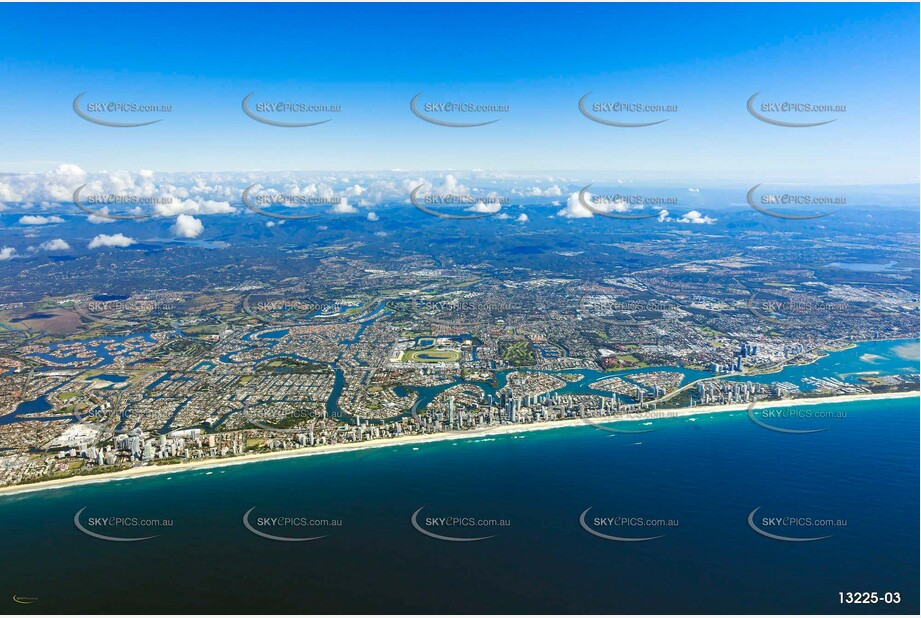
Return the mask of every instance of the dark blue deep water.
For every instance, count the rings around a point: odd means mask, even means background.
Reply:
[[[776,433],[756,426],[742,413],[656,421],[661,430],[644,434],[612,434],[589,426],[407,446],[194,471],[142,479],[87,485],[0,498],[0,583],[6,596],[0,605],[11,613],[291,612],[296,613],[395,612],[770,613],[917,613],[919,609],[919,400],[912,398],[834,406],[847,416],[827,422],[828,432],[800,435]],[[255,516],[283,516],[341,520],[341,526],[321,529],[326,538],[307,542],[278,542],[252,535],[242,524],[243,513],[255,506]],[[411,515],[422,506],[421,517],[448,515],[504,520],[510,525],[488,529],[493,538],[477,542],[445,542],[418,533],[410,523]],[[75,513],[86,506],[80,521],[109,516],[167,519],[173,525],[149,531],[158,538],[136,542],[106,542],[80,533],[73,523]],[[579,525],[579,515],[591,506],[588,522],[598,515],[674,519],[679,525],[656,530],[596,528],[604,532],[629,536],[665,535],[649,542],[614,542],[591,535]],[[769,516],[826,518],[838,522],[833,529],[770,528],[771,532],[793,537],[832,536],[815,542],[782,542],[756,534],[747,523],[748,514],[760,506],[756,523]],[[839,606],[839,591],[899,592],[901,604]],[[426,528],[457,537],[482,536],[483,527]],[[310,536],[314,531],[294,526],[271,529],[282,536]],[[138,528],[102,527],[110,535],[137,536]],[[12,595],[39,599],[28,607],[9,602]]]

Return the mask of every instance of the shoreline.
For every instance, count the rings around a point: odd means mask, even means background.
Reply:
[[[748,404],[723,404],[718,405],[672,408],[665,408],[624,416],[593,417],[589,419],[573,418],[522,425],[503,425],[475,430],[436,433],[375,440],[353,444],[327,445],[239,456],[226,459],[198,460],[186,463],[141,466],[109,473],[70,477],[4,487],[0,487],[0,497],[55,489],[79,485],[101,483],[230,466],[300,457],[317,456],[393,446],[401,446],[548,430],[586,425],[657,420],[744,411],[748,409]],[[796,398],[754,403],[756,409],[856,402],[920,397],[921,391],[904,391],[900,392],[808,398]]]

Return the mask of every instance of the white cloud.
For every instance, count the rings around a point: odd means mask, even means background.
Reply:
[[[700,189],[696,188],[688,188],[688,191],[694,193],[699,193],[700,191]]]
[[[45,174],[40,190],[44,199],[58,200],[70,200],[76,188],[82,184],[86,177],[86,172],[77,166],[72,164],[61,164],[52,171]]]
[[[702,215],[699,211],[693,210],[687,213],[677,220],[679,221],[677,222],[695,224],[713,224],[717,219]]]
[[[332,207],[331,212],[337,214],[348,214],[357,212],[357,209],[353,206],[349,204],[346,198],[340,198],[340,201]]]
[[[63,239],[58,238],[52,240],[41,243],[39,248],[46,251],[63,251],[70,250],[70,245]]]
[[[501,205],[497,202],[484,203],[483,201],[478,201],[475,205],[468,208],[465,210],[480,213],[488,213],[490,214],[498,212],[501,208]]]
[[[136,243],[134,239],[126,236],[120,233],[112,235],[101,234],[94,237],[91,241],[88,246],[91,249],[102,247],[127,247]]]
[[[372,222],[377,221],[379,220],[379,216],[374,212],[369,212],[367,215],[367,220]]]
[[[25,215],[19,219],[18,223],[22,225],[44,225],[54,223],[62,223],[65,221],[61,217],[53,216]]]
[[[664,222],[673,220],[669,217],[669,211],[665,209],[663,209],[659,211],[658,220],[660,222]]]
[[[558,211],[557,215],[566,218],[591,218],[594,214],[583,206],[579,198],[579,192],[574,192],[568,197],[566,207]],[[592,197],[590,193],[585,192],[583,197],[590,203]]]
[[[521,213],[516,219],[517,222],[523,223],[528,221],[528,215],[524,213]]]
[[[87,221],[93,224],[106,224],[115,223],[117,220],[104,216],[90,215],[87,217]],[[104,206],[96,211],[102,215],[108,215],[109,211],[108,206]]]
[[[12,259],[12,258],[16,252],[15,248],[5,246],[0,249],[0,261],[4,261]]]
[[[625,213],[631,210],[631,205],[622,200],[601,199],[596,201],[592,194],[588,192],[583,192],[583,198],[586,203],[590,204],[594,211],[609,213],[614,212],[621,213]],[[574,192],[568,197],[566,207],[558,212],[556,215],[567,218],[591,218],[594,213],[583,205],[579,197],[579,192]]]
[[[466,186],[459,182],[455,176],[451,174],[447,174],[441,187],[438,188],[435,192],[439,194],[468,194],[470,191]]]
[[[220,214],[227,214],[236,212],[235,208],[225,201],[190,199],[184,200],[174,198],[165,203],[159,203],[155,205],[155,212],[161,216],[170,217],[184,214],[189,215],[195,214],[199,215]]]
[[[560,215],[569,218],[590,218],[593,214],[573,200],[567,201],[569,188],[576,186],[576,179],[544,174],[527,174],[474,170],[461,172],[453,170],[434,171],[422,175],[402,170],[335,174],[327,172],[288,171],[203,172],[103,171],[88,173],[74,165],[64,163],[46,172],[0,175],[0,203],[35,210],[17,213],[16,219],[23,215],[50,217],[64,206],[69,206],[74,189],[85,184],[81,194],[86,205],[90,196],[117,195],[145,198],[145,202],[137,209],[131,202],[116,206],[97,203],[92,207],[102,214],[112,213],[149,215],[170,219],[170,225],[179,214],[190,215],[205,221],[204,215],[240,213],[238,204],[242,190],[255,184],[255,192],[261,194],[287,194],[330,200],[326,209],[336,213],[361,213],[362,217],[386,204],[400,203],[407,199],[409,192],[423,184],[418,195],[476,195],[484,205],[471,211],[496,211],[483,213],[497,216],[508,208],[497,209],[491,196],[520,196],[535,202],[552,203],[554,207],[540,217],[565,209]],[[592,207],[598,210],[629,212],[642,209],[626,204],[603,204],[600,200]],[[114,223],[112,219],[89,216],[91,223]],[[341,197],[347,199],[347,206],[338,201]],[[508,219],[515,219],[520,211],[516,211]],[[467,202],[462,208],[470,207],[474,202]],[[613,187],[623,186],[611,181]]]
[[[203,232],[204,228],[201,220],[187,214],[180,214],[177,218],[172,228],[173,232],[179,237],[186,238],[196,238]]]
[[[562,195],[562,189],[557,185],[555,184],[543,190],[539,187],[532,187],[523,191],[517,191],[517,193],[530,197],[557,197]]]

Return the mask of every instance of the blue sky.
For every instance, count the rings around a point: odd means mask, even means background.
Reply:
[[[0,172],[42,171],[66,162],[86,170],[145,169],[161,171],[461,169],[594,171],[645,180],[691,182],[915,183],[919,166],[919,8],[912,4],[700,5],[501,5],[246,5],[5,5],[0,6],[0,20],[7,25],[0,43]],[[284,129],[255,123],[240,112],[241,98],[253,90],[263,100],[290,100],[342,105],[332,122],[314,128]],[[427,124],[409,113],[409,99],[422,90],[429,99],[510,105],[500,122],[484,127],[453,129]],[[85,90],[89,99],[173,105],[161,124],[131,129],[100,127],[76,117],[71,108],[74,97]],[[598,100],[678,105],[666,124],[622,130],[590,122],[577,111],[578,99],[590,90]],[[847,105],[846,113],[815,115],[838,120],[822,127],[793,129],[761,123],[746,112],[745,101],[758,90],[767,101],[798,101]]]

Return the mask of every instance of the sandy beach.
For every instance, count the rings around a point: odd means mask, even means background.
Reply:
[[[589,419],[578,418],[519,425],[504,425],[477,430],[448,432],[369,441],[355,444],[329,445],[239,456],[222,459],[208,459],[168,465],[145,465],[106,474],[79,476],[0,488],[0,496],[47,490],[77,485],[109,482],[158,475],[183,473],[189,471],[216,468],[297,457],[305,457],[378,448],[413,445],[426,443],[549,430],[592,424],[645,421],[745,411],[749,404],[729,404],[723,405],[674,408],[664,408],[626,416],[593,417]],[[754,409],[804,406],[919,397],[920,391],[791,399],[756,403]]]

